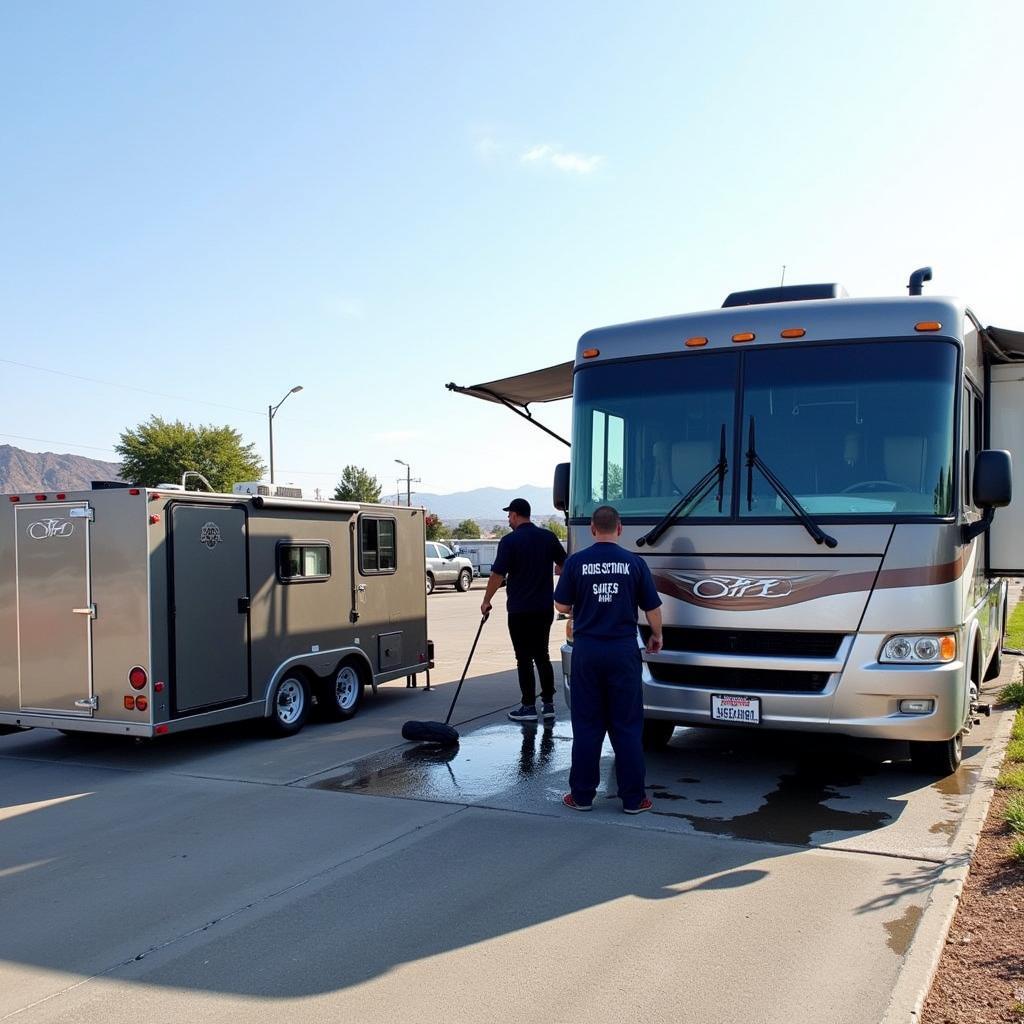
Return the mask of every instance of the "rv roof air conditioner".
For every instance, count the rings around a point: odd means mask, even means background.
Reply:
[[[846,289],[838,283],[823,283],[787,286],[781,286],[734,292],[728,295],[721,308],[811,300],[841,298],[849,297]]]
[[[294,485],[271,484],[264,482],[242,482],[233,484],[233,493],[256,496],[303,499],[304,495],[302,488]]]

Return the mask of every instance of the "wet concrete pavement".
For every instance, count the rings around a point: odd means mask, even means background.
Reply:
[[[620,814],[608,750],[601,797],[590,815],[563,809],[572,731],[563,716],[551,726],[511,724],[504,715],[517,693],[501,615],[487,627],[457,710],[461,745],[449,752],[399,742],[404,719],[442,719],[477,624],[480,591],[431,597],[432,634],[440,643],[436,694],[385,686],[352,723],[312,727],[288,741],[268,742],[249,730],[185,735],[163,744],[68,740],[42,733],[0,738],[0,1018],[22,1021],[301,1021],[585,1021],[878,1021],[947,857],[995,723],[986,720],[968,742],[966,767],[940,784],[912,772],[901,744],[869,745],[812,736],[678,729],[669,748],[648,758],[648,781],[657,809],[636,817]]]

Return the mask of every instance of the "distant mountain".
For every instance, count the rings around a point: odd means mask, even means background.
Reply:
[[[423,506],[446,522],[456,523],[467,518],[476,520],[481,526],[497,522],[505,522],[507,514],[501,510],[515,497],[527,498],[532,508],[532,518],[543,521],[550,516],[561,517],[552,504],[552,492],[550,486],[523,485],[513,489],[486,487],[448,494],[437,494],[413,491],[412,504]],[[395,495],[384,496],[383,501],[390,503],[395,503]],[[405,504],[405,496],[403,492],[401,504]]]
[[[8,445],[0,445],[0,492],[5,493],[51,490],[88,490],[92,480],[118,480],[118,464],[66,454],[28,452]]]

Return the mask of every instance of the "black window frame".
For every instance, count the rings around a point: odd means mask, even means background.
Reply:
[[[328,581],[332,575],[332,559],[331,542],[321,539],[290,539],[278,541],[275,550],[275,571],[278,582],[284,585],[291,585],[309,583],[320,583]],[[284,573],[283,557],[286,550],[299,548],[300,552],[300,566],[304,561],[301,550],[314,547],[326,549],[327,559],[327,574],[289,576]]]
[[[397,572],[398,566],[397,539],[397,518],[392,516],[366,515],[361,514],[359,518],[358,533],[358,550],[359,570],[360,576],[372,576],[391,575]],[[371,522],[375,523],[384,522],[391,523],[393,540],[394,566],[387,569],[369,569],[365,567],[364,525]],[[375,551],[378,557],[379,565],[379,544]]]

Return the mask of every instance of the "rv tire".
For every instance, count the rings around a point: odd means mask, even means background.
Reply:
[[[675,723],[669,720],[657,719],[645,719],[643,725],[643,732],[642,739],[644,749],[652,751],[664,749],[671,740],[675,727]]]
[[[962,759],[963,739],[964,733],[960,732],[953,738],[943,741],[912,741],[910,745],[911,759],[915,769],[930,775],[943,778],[954,773],[960,766]]]
[[[298,671],[292,670],[282,676],[275,685],[271,703],[271,714],[267,722],[270,735],[281,737],[295,734],[304,726],[309,716],[311,700],[310,685],[305,675]]]
[[[319,702],[325,718],[332,721],[340,721],[349,719],[355,716],[361,706],[366,682],[364,665],[352,657],[339,664],[333,677],[326,681],[319,694]]]
[[[456,587],[459,592],[466,592],[470,590],[472,583],[472,574],[470,569],[464,569],[460,571],[456,584]]]
[[[433,593],[435,585],[434,576],[430,573],[426,573],[426,594],[429,595]]]

